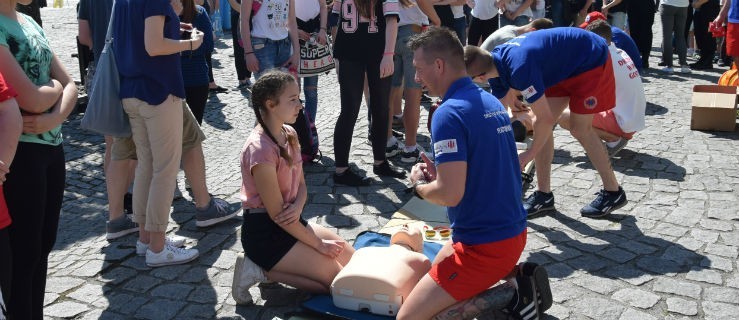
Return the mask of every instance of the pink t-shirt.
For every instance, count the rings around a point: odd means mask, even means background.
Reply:
[[[267,164],[275,167],[277,171],[277,176],[279,188],[285,202],[292,202],[296,199],[301,179],[303,175],[302,162],[299,144],[296,141],[295,146],[291,147],[285,145],[294,164],[291,166],[284,158],[280,157],[279,147],[264,132],[260,125],[253,129],[246,142],[242,150],[241,159],[241,164],[242,184],[240,194],[240,198],[242,202],[242,207],[247,208],[265,208],[256,188],[254,178],[251,171],[254,166],[258,164]],[[289,134],[293,135],[297,138],[297,134],[295,130],[289,126],[282,126]]]

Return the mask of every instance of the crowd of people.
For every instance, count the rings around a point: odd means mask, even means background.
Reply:
[[[184,247],[184,239],[165,235],[178,173],[182,167],[193,199],[198,227],[208,227],[230,219],[243,209],[242,243],[245,253],[237,259],[232,294],[239,305],[253,302],[248,288],[259,282],[275,281],[314,293],[329,293],[332,280],[351,259],[355,249],[334,232],[300,217],[308,196],[297,132],[292,126],[304,108],[309,121],[315,121],[318,111],[318,76],[295,78],[305,42],[332,43],[340,90],[340,112],[334,130],[335,184],[354,186],[368,186],[374,181],[353,168],[350,160],[352,137],[364,95],[368,111],[374,175],[408,179],[415,196],[446,208],[454,234],[422,274],[398,312],[398,319],[459,319],[469,317],[469,310],[491,305],[490,288],[505,279],[516,293],[497,307],[522,318],[539,317],[552,294],[534,263],[517,264],[526,243],[526,220],[556,208],[550,180],[554,150],[553,129],[557,124],[571,133],[583,147],[604,185],[594,200],[580,210],[583,217],[602,218],[628,202],[609,162],[644,125],[645,98],[640,73],[649,69],[654,15],[659,11],[663,27],[662,72],[673,72],[673,41],[681,72],[712,67],[716,51],[739,57],[739,0],[694,0],[577,0],[230,0],[237,90],[250,90],[249,104],[258,122],[241,149],[241,206],[234,206],[208,193],[202,144],[206,137],[201,129],[209,95],[225,92],[213,79],[214,28],[210,16],[220,5],[218,0],[81,0],[78,8],[79,42],[91,48],[96,62],[103,50],[110,24],[120,78],[120,97],[132,130],[132,137],[106,137],[104,168],[109,205],[106,239],[113,240],[138,231],[136,251],[152,267],[187,263],[199,257],[197,249]],[[37,18],[21,13],[17,8],[39,7],[33,0],[0,0],[0,61],[0,101],[0,301],[6,302],[8,319],[42,319],[48,256],[54,246],[65,183],[65,164],[61,126],[76,104],[78,88],[54,53]],[[419,150],[417,139],[421,101],[428,95],[440,98],[430,126],[434,160]],[[522,201],[521,172],[531,160],[536,163],[537,190]],[[695,65],[686,64],[686,39],[689,11],[700,56]],[[531,148],[518,155],[514,133],[520,130],[531,137]],[[708,33],[708,24],[728,25],[726,40],[717,42]],[[404,163],[414,163],[410,172],[387,161],[399,155]],[[394,122],[404,127],[404,145],[399,142],[392,129]],[[88,67],[87,79],[95,77],[95,62]]]

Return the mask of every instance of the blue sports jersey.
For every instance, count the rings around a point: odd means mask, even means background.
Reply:
[[[520,91],[526,100],[531,103],[540,98],[546,89],[562,81],[573,77],[604,64],[608,58],[609,52],[608,47],[604,39],[594,33],[578,28],[566,27],[534,31],[517,37],[495,48],[492,52],[493,60],[500,76],[489,80],[493,94],[499,98],[504,97],[509,87]]]
[[[731,1],[727,18],[728,22],[733,23],[739,23],[739,0],[724,0],[727,1]]]
[[[619,28],[615,27],[612,27],[612,40],[616,47],[626,52],[632,60],[635,66],[640,73],[642,72],[642,63],[641,56],[635,42],[629,35]]]
[[[470,77],[465,77],[454,82],[447,91],[441,105],[435,112],[432,121],[432,138],[436,165],[448,162],[463,161],[467,163],[467,174],[463,198],[458,205],[447,209],[449,219],[453,233],[453,241],[471,245],[493,242],[510,238],[523,232],[526,227],[526,217],[521,200],[521,178],[518,158],[508,113],[499,101],[473,83]]]

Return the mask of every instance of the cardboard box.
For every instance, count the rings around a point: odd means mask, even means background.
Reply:
[[[693,89],[692,101],[691,130],[725,131],[734,132],[736,125],[737,86],[703,85],[695,85]]]

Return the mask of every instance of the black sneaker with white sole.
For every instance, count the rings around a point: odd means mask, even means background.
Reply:
[[[405,163],[417,163],[420,158],[420,153],[418,149],[417,148],[412,151],[408,152],[404,150],[401,151],[401,161]]]
[[[602,188],[596,195],[598,196],[589,204],[581,209],[581,214],[583,217],[596,218],[603,217],[609,214],[614,210],[621,208],[628,202],[624,191],[619,185],[619,190],[614,192],[608,191]]]
[[[350,186],[367,186],[371,184],[371,179],[361,175],[350,168],[342,173],[334,173],[333,178],[335,184],[340,184]]]
[[[536,320],[540,319],[541,313],[539,309],[538,294],[534,277],[526,275],[523,267],[519,267],[516,277],[517,287],[518,287],[516,293],[508,306],[504,310],[518,319],[531,320]]]
[[[540,315],[542,314],[552,306],[553,300],[548,274],[544,267],[532,262],[524,262],[519,265],[520,270],[524,275],[529,277],[534,284],[537,292],[537,302]]]
[[[539,191],[535,191],[525,200],[523,204],[524,208],[527,212],[527,217],[531,218],[543,213],[547,211],[551,211],[555,209],[554,204],[554,197],[552,192],[546,193]]]
[[[390,146],[386,146],[385,150],[385,154],[386,158],[390,158],[395,156],[401,153],[401,150],[397,143],[395,143]]]

